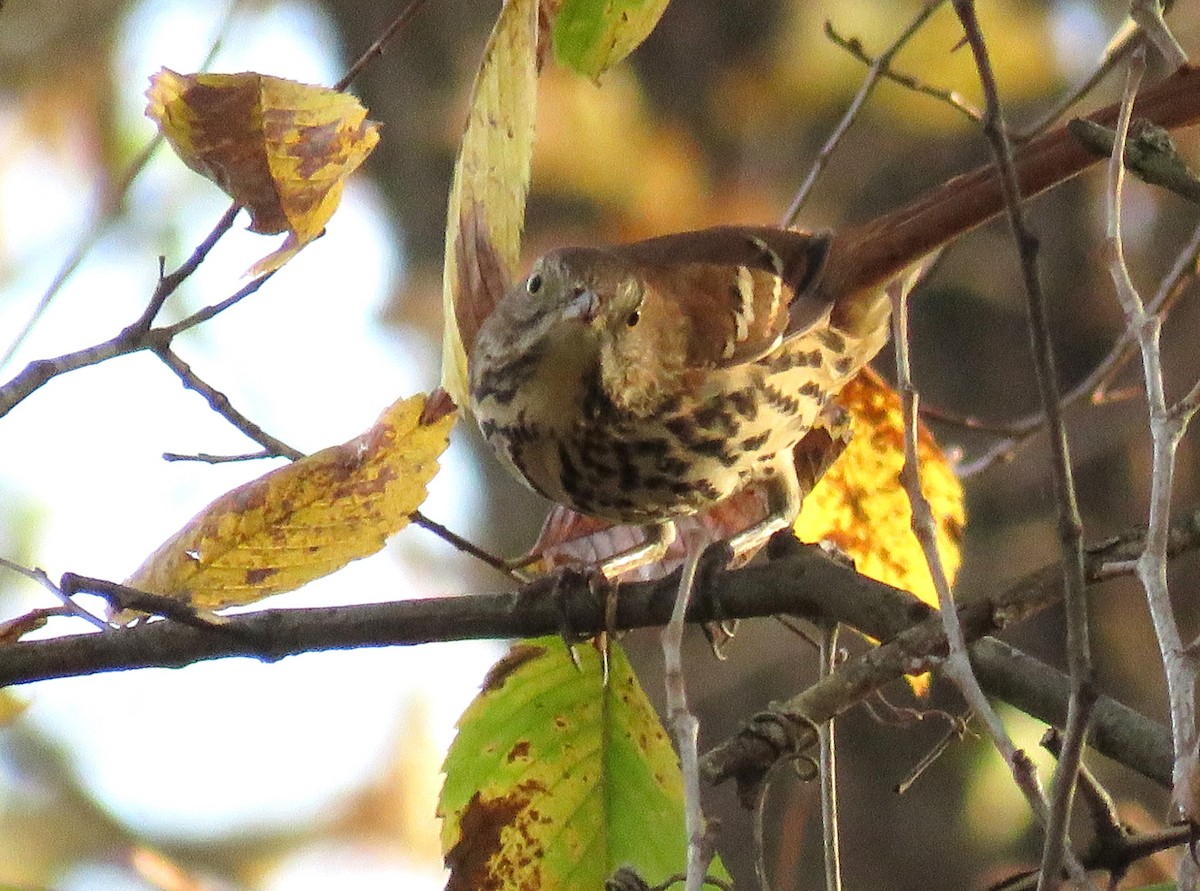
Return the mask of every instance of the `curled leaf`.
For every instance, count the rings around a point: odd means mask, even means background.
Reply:
[[[326,88],[254,73],[182,75],[165,68],[151,78],[146,111],[187,166],[212,180],[251,214],[251,231],[266,234],[288,232],[284,245],[253,266],[249,274],[256,275],[275,269],[321,233],[340,202],[344,179],[365,160],[379,140],[378,124],[366,120],[366,111],[353,96]]]
[[[479,327],[508,288],[518,263],[526,197],[530,180],[536,99],[538,27],[538,0],[506,0],[488,43],[472,90],[469,114],[453,176],[447,216],[443,278],[444,326],[442,384],[459,405],[467,404],[467,356]]]
[[[454,406],[443,391],[427,397],[414,397],[394,403],[367,432],[345,443],[326,449],[271,472],[221,496],[157,549],[126,582],[129,586],[190,602],[194,607],[212,609],[246,603],[296,588],[381,549],[387,537],[403,528],[424,499],[427,483],[433,476],[455,417]]]

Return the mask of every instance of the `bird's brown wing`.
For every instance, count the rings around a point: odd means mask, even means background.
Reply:
[[[665,302],[662,315],[676,318],[687,330],[687,364],[692,367],[718,367],[752,361],[773,350],[785,336],[811,327],[829,315],[829,303],[813,298],[811,285],[822,265],[830,240],[829,234],[800,232],[769,227],[725,226],[656,238],[622,246],[621,251],[639,270],[646,286],[646,299]]]

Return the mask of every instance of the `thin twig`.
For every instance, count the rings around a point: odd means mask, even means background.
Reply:
[[[1187,55],[1164,21],[1161,0],[1130,0],[1130,16],[1137,24],[1150,42],[1162,57],[1169,71],[1174,71],[1188,63]]]
[[[173,462],[195,462],[213,465],[220,464],[246,462],[281,457],[267,448],[259,451],[250,453],[233,455],[219,455],[207,453],[198,453],[190,454],[171,452],[165,452],[161,455],[164,461]]]
[[[69,572],[62,575],[61,586],[64,596],[72,598],[79,593],[88,593],[103,597],[109,604],[115,616],[129,611],[160,616],[194,628],[202,629],[223,628],[231,623],[229,618],[205,609],[199,608],[177,598],[143,591],[107,580],[84,576]]]
[[[769,771],[761,784],[752,809],[752,834],[754,850],[754,859],[755,875],[758,882],[758,891],[771,891],[771,884],[766,862],[766,812],[767,798],[771,783],[771,772]]]
[[[970,477],[987,469],[998,461],[1010,459],[1020,447],[1046,427],[1047,415],[1042,409],[1011,422],[995,422],[964,416],[926,405],[922,407],[922,417],[973,430],[1004,436],[979,456],[959,465],[956,469],[960,477]],[[1138,350],[1136,334],[1126,326],[1105,356],[1086,377],[1060,398],[1059,405],[1063,411],[1084,400],[1094,405],[1101,405],[1116,401],[1117,397],[1109,389],[1117,376]],[[1195,280],[1200,259],[1200,224],[1198,224],[1186,245],[1179,251],[1171,268],[1148,306],[1148,311],[1165,319]]]
[[[1183,791],[1190,785],[1189,766],[1193,762],[1196,742],[1196,661],[1185,647],[1170,599],[1167,572],[1167,532],[1170,516],[1176,448],[1196,408],[1192,393],[1169,408],[1166,401],[1160,353],[1161,318],[1153,313],[1148,313],[1131,279],[1124,258],[1121,222],[1124,169],[1121,156],[1132,103],[1145,67],[1144,57],[1139,51],[1131,59],[1117,142],[1108,173],[1108,245],[1109,269],[1119,299],[1131,329],[1135,331],[1141,350],[1153,447],[1148,526],[1145,547],[1137,562],[1137,571],[1146,595],[1164,666],[1169,699],[1175,758],[1174,768],[1175,802],[1185,820],[1194,826],[1199,816],[1193,811],[1194,799]],[[1182,857],[1178,879],[1181,888],[1195,888],[1197,866],[1193,857]]]
[[[197,269],[220,238],[230,227],[239,207],[232,205],[211,232],[176,271],[168,275],[160,275],[158,283],[141,316],[108,341],[54,358],[34,361],[8,382],[0,386],[0,418],[54,377],[119,356],[150,349],[157,344],[166,345],[182,329],[179,324],[166,328],[154,329],[150,327],[166,299]],[[199,323],[193,321],[187,328]]]
[[[821,801],[825,881],[826,891],[841,891],[842,886],[839,838],[839,815],[837,801],[837,788],[835,718],[819,726]],[[820,653],[820,672],[822,677],[828,676],[836,667],[838,660],[838,625],[832,624],[822,629]]]
[[[0,567],[4,567],[25,577],[44,587],[59,600],[70,615],[83,619],[103,630],[111,627],[105,620],[93,614],[76,603],[72,599],[59,585],[53,582],[45,571],[38,568],[28,568],[0,556]]]
[[[1020,144],[1026,142],[1041,134],[1055,123],[1070,109],[1089,93],[1123,60],[1127,57],[1132,48],[1140,42],[1141,36],[1136,26],[1130,21],[1126,21],[1118,30],[1109,43],[1100,61],[1095,68],[1078,86],[1067,93],[1040,118],[1019,132],[1012,135],[1013,142]]]
[[[54,300],[116,218],[127,191],[147,163],[163,139],[162,134],[158,133],[150,140],[129,165],[114,186],[104,189],[98,212],[59,269],[25,322],[17,332],[0,358],[0,368],[6,366],[25,342]]]
[[[153,330],[167,343],[180,333],[205,322],[232,307],[257,291],[280,270],[272,270],[249,282],[233,294],[221,301],[203,308],[176,323]]]
[[[213,411],[225,418],[229,423],[272,455],[295,460],[303,457],[303,453],[267,433],[259,426],[233,407],[226,395],[198,377],[187,363],[168,347],[153,349],[154,354],[177,375],[185,387],[201,395]]]
[[[953,599],[949,580],[938,548],[935,519],[920,484],[917,423],[919,395],[912,381],[909,354],[906,289],[901,282],[890,285],[898,390],[901,394],[904,429],[904,462],[899,478],[910,503],[912,530],[922,549],[938,598],[939,611],[949,650],[943,670],[959,689],[971,710],[980,716],[995,746],[1010,768],[1017,783],[1039,820],[1045,822],[1048,809],[1036,770],[1026,756],[1016,748],[980,686],[970,664],[966,640]]]
[[[342,78],[331,89],[340,92],[346,90],[362,71],[375,57],[382,56],[388,45],[396,38],[412,16],[425,5],[426,0],[413,0],[391,23],[369,48],[361,54]]]
[[[913,75],[898,71],[886,65],[881,69],[881,76],[915,92],[926,95],[943,102],[975,123],[981,122],[981,113],[957,92],[928,84]],[[830,21],[826,21],[824,27],[826,36],[861,62],[872,67],[877,64],[877,60],[865,52],[859,38],[847,38],[838,33]]]
[[[86,230],[61,266],[25,323],[17,333],[0,359],[0,369],[12,359],[66,283],[74,274],[95,245],[115,219],[130,188],[142,171],[163,139],[162,132],[155,134],[129,164],[115,183],[101,187],[98,210]],[[229,4],[209,50],[198,70],[205,71],[209,68],[229,31],[239,4],[236,0]]]
[[[1048,312],[1037,269],[1038,240],[1026,226],[1012,153],[988,51],[977,20],[973,0],[953,0],[973,55],[985,98],[985,131],[999,170],[1010,228],[1017,246],[1027,299],[1030,335],[1040,396],[1047,418],[1051,445],[1054,487],[1059,516],[1058,520],[1067,624],[1067,658],[1072,684],[1063,754],[1057,770],[1047,823],[1039,883],[1039,889],[1057,888],[1064,861],[1072,880],[1086,887],[1086,876],[1067,848],[1067,835],[1079,763],[1096,697],[1091,661],[1084,569],[1082,526],[1073,481],[1069,448],[1060,408],[1056,366],[1049,331]]]
[[[684,791],[685,811],[685,829],[688,853],[685,891],[700,891],[713,854],[705,855],[702,841],[706,834],[706,822],[701,808],[698,742],[698,720],[688,707],[682,660],[682,644],[688,606],[694,587],[697,570],[705,554],[705,542],[700,536],[688,536],[688,552],[679,581],[671,619],[663,629],[661,637],[664,660],[664,677],[667,715],[679,752]]]
[[[454,532],[444,525],[433,520],[419,511],[415,511],[411,516],[411,521],[416,525],[427,530],[462,552],[473,557],[512,578],[512,570],[507,561],[483,549]]]
[[[846,133],[857,117],[862,107],[894,56],[928,19],[944,0],[931,0],[888,48],[872,64],[857,93],[843,117],[820,151],[804,181],[784,216],[781,225],[786,228],[794,225],[800,211],[821,172]]]

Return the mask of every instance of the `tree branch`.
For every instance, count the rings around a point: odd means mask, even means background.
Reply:
[[[230,616],[223,626],[200,629],[165,620],[101,632],[14,643],[0,648],[0,686],[64,677],[148,667],[181,667],[204,660],[240,656],[272,661],[303,652],[472,639],[520,638],[558,634],[566,627],[584,635],[606,628],[605,604],[590,591],[586,578],[573,575],[560,584],[544,578],[517,591],[344,607],[268,610]],[[905,592],[862,576],[813,548],[781,534],[772,543],[773,560],[727,573],[716,573],[687,613],[690,622],[784,614],[844,623],[886,641],[926,619],[941,627],[930,608]],[[988,637],[971,646],[971,655],[985,689],[1048,723],[1062,724],[1070,685],[1063,674]],[[1097,750],[1162,784],[1169,781],[1172,757],[1169,731],[1129,709],[1101,696],[1092,743]],[[1022,621],[1061,598],[1062,577],[1059,565],[1050,565],[1033,573],[1001,595],[961,606],[965,634],[973,641],[1001,626]],[[662,580],[621,586],[614,626],[619,629],[664,625],[668,620],[678,579],[673,576]],[[1133,531],[1088,553],[1090,580],[1112,578],[1114,565],[1129,566],[1145,544],[1141,531]],[[1199,512],[1171,530],[1170,554],[1200,548]],[[911,662],[873,680],[876,687],[915,668]],[[937,630],[928,639],[926,656],[933,657],[945,643]]]

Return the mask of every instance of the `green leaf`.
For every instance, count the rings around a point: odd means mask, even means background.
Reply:
[[[519,644],[491,670],[481,692],[459,721],[457,737],[443,767],[446,777],[438,812],[443,816],[442,845],[451,874],[447,890],[528,888],[600,891],[607,876],[619,865],[632,865],[651,885],[684,870],[686,859],[682,782],[674,749],[620,648],[613,645],[607,687],[598,653],[590,646],[580,646],[581,670],[575,669],[560,638],[550,638]]]
[[[555,56],[558,61],[584,75],[595,78],[622,60],[648,36],[665,10],[668,0],[564,0],[554,21],[552,36]]]

